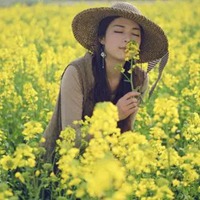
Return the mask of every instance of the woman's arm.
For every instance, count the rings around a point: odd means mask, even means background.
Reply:
[[[83,99],[83,95],[81,87],[79,78],[78,77],[78,73],[75,67],[71,65],[68,67],[63,75],[61,83],[61,118],[62,130],[64,130],[67,126],[71,126],[76,129],[76,147],[80,141],[80,132],[79,127],[73,125],[73,121],[82,119]]]

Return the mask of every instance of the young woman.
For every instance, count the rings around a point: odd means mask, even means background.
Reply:
[[[116,66],[120,64],[124,66],[126,77],[131,75],[127,72],[130,68],[130,63],[125,61],[125,49],[128,42],[133,41],[137,42],[140,48],[139,62],[149,62],[148,71],[153,68],[155,64],[161,60],[159,68],[160,71],[158,81],[162,71],[167,61],[168,49],[168,44],[167,39],[162,29],[157,25],[142,15],[137,8],[128,3],[119,2],[110,7],[104,7],[87,9],[79,13],[74,19],[72,25],[72,29],[75,37],[82,46],[89,50],[85,55],[69,64],[62,75],[60,92],[55,110],[52,118],[44,134],[46,141],[44,145],[47,150],[47,158],[50,158],[54,150],[56,142],[59,136],[60,131],[69,125],[73,127],[73,121],[84,119],[84,116],[91,116],[96,102],[110,101],[117,106],[119,117],[118,125],[122,132],[132,129],[136,113],[137,113],[140,100],[139,96],[144,94],[148,85],[147,73],[138,67],[133,70],[133,83],[134,87],[140,87],[139,91],[131,91],[130,83],[125,81],[125,77],[120,71],[116,70]],[[80,134],[77,129],[76,146],[80,146]]]

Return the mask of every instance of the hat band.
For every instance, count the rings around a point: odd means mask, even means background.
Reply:
[[[159,74],[157,79],[156,81],[151,88],[149,92],[149,98],[150,98],[154,91],[154,90],[162,75],[163,70],[167,63],[169,56],[169,52],[168,52],[160,59],[155,60],[148,63],[147,72],[148,73],[153,69],[158,62],[159,62],[159,66],[158,71],[159,69]]]

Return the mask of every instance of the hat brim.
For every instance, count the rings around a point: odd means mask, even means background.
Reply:
[[[132,20],[137,23],[142,27],[142,41],[140,47],[140,62],[147,62],[158,59],[164,56],[168,51],[168,43],[167,38],[162,29],[156,24],[142,15],[120,9],[104,7],[97,8],[91,8],[83,11],[76,15],[72,23],[72,29],[74,36],[81,45],[87,49],[93,52],[96,50],[98,41],[97,34],[98,27],[101,20],[107,17],[112,16],[118,16],[126,18]]]

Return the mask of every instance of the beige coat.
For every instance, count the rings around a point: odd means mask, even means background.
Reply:
[[[44,134],[44,138],[46,139],[44,146],[46,149],[46,159],[50,161],[55,148],[56,142],[59,136],[61,130],[62,130],[68,125],[72,125],[73,119],[79,120],[84,118],[84,116],[91,116],[95,105],[94,104],[93,96],[91,92],[94,85],[94,79],[92,71],[92,54],[86,53],[84,57],[78,59],[69,64],[69,66],[65,69],[61,79],[61,86],[53,115]],[[140,91],[143,95],[146,90],[148,83],[148,79],[145,72],[139,68],[135,68],[133,76],[133,82],[135,87],[140,86]],[[122,132],[129,130],[132,128],[135,119],[135,115],[132,115],[125,120],[121,121],[121,128]],[[71,107],[71,102],[72,103],[75,105],[82,107],[78,109]],[[81,135],[77,135],[78,139]],[[78,132],[77,130],[77,134],[81,134]],[[82,110],[82,113],[79,111]]]

